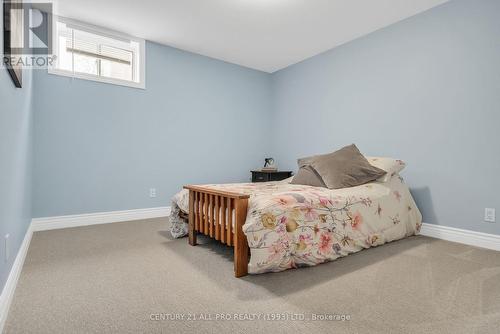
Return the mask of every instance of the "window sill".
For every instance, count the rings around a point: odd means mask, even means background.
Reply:
[[[111,84],[116,85],[145,90],[146,89],[145,84],[145,78],[142,79],[142,82],[139,83],[122,80],[110,78],[100,77],[95,76],[91,75],[87,75],[82,73],[75,73],[63,70],[49,68],[48,71],[49,74],[79,79],[93,81],[107,84]]]

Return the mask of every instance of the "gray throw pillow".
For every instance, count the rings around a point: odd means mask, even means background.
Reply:
[[[299,169],[298,173],[294,176],[292,181],[291,184],[300,185],[305,185],[318,187],[322,187],[326,188],[326,186],[322,179],[319,175],[314,169],[313,167],[309,166],[304,166]]]
[[[329,154],[299,159],[299,165],[302,164],[310,165],[318,173],[325,184],[330,189],[335,189],[351,187],[361,185],[375,180],[386,174],[386,171],[373,166],[369,162],[360,152],[356,146],[353,144],[337,151]]]
[[[324,155],[317,155],[313,156],[304,158],[301,158],[297,160],[298,166],[300,168],[306,166],[311,165],[312,162],[316,159]]]

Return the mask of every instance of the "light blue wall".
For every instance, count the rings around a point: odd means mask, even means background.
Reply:
[[[295,169],[297,157],[330,151],[354,141],[365,154],[396,157],[406,160],[409,166],[403,173],[423,214],[424,222],[500,234],[500,224],[482,223],[485,206],[500,209],[500,133],[498,129],[500,122],[500,0],[455,0],[448,3],[273,74],[274,147],[273,152],[282,167]]]
[[[500,225],[482,222],[484,207],[500,208],[498,169],[500,165],[500,135],[497,129],[500,119],[500,2],[493,0],[455,0],[271,75],[152,43],[147,43],[147,90],[139,90],[50,75],[42,71],[35,74],[35,115],[34,216],[38,217],[161,206],[168,205],[170,197],[185,183],[247,181],[249,169],[259,166],[264,155],[274,155],[282,169],[295,169],[296,157],[330,151],[355,141],[365,154],[392,156],[409,162],[404,174],[427,222],[498,234]],[[157,187],[158,197],[150,200],[148,193],[150,187]]]
[[[135,89],[51,75],[39,70],[33,79],[36,87],[34,96],[35,110],[34,217],[54,216],[164,206],[170,205],[170,197],[185,184],[215,182],[248,181],[250,169],[259,166],[267,155],[268,139],[271,127],[269,120],[271,98],[270,75],[154,43],[147,43],[147,57],[146,90]],[[149,190],[152,186],[157,189],[157,198],[149,199]]]
[[[25,71],[23,78],[23,89],[16,89],[5,68],[0,68],[0,291],[4,285],[31,220],[31,205],[32,127],[32,118],[31,103],[32,83],[30,71]],[[5,262],[4,235],[10,234],[9,242],[10,258]]]

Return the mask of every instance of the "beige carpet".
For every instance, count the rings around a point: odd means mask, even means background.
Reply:
[[[160,219],[41,232],[34,235],[5,328],[5,333],[261,333],[500,333],[500,253],[423,237],[414,237],[361,252],[328,264],[280,273],[233,278],[231,249],[200,237],[201,246],[190,247],[186,239],[172,240],[167,231],[167,220]],[[295,314],[296,321],[241,321],[216,319],[217,314],[232,315],[236,314]],[[314,314],[343,314],[351,316],[349,321],[302,321],[301,317],[309,318]],[[149,320],[157,314],[196,314],[196,321]],[[211,316],[213,320],[200,320],[200,314]]]

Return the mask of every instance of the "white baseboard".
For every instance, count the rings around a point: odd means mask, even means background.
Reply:
[[[0,299],[0,333],[2,333],[7,317],[8,313],[14,294],[24,263],[33,233],[32,226],[30,225],[26,233],[13,264],[10,272],[1,294]]]
[[[156,208],[151,208],[130,210],[107,212],[74,215],[39,218],[33,218],[32,223],[33,231],[42,231],[83,226],[121,222],[165,217],[170,215],[171,207],[158,207]]]
[[[449,227],[423,223],[421,230],[421,235],[432,237],[445,240],[469,245],[500,251],[500,235],[496,235]]]

